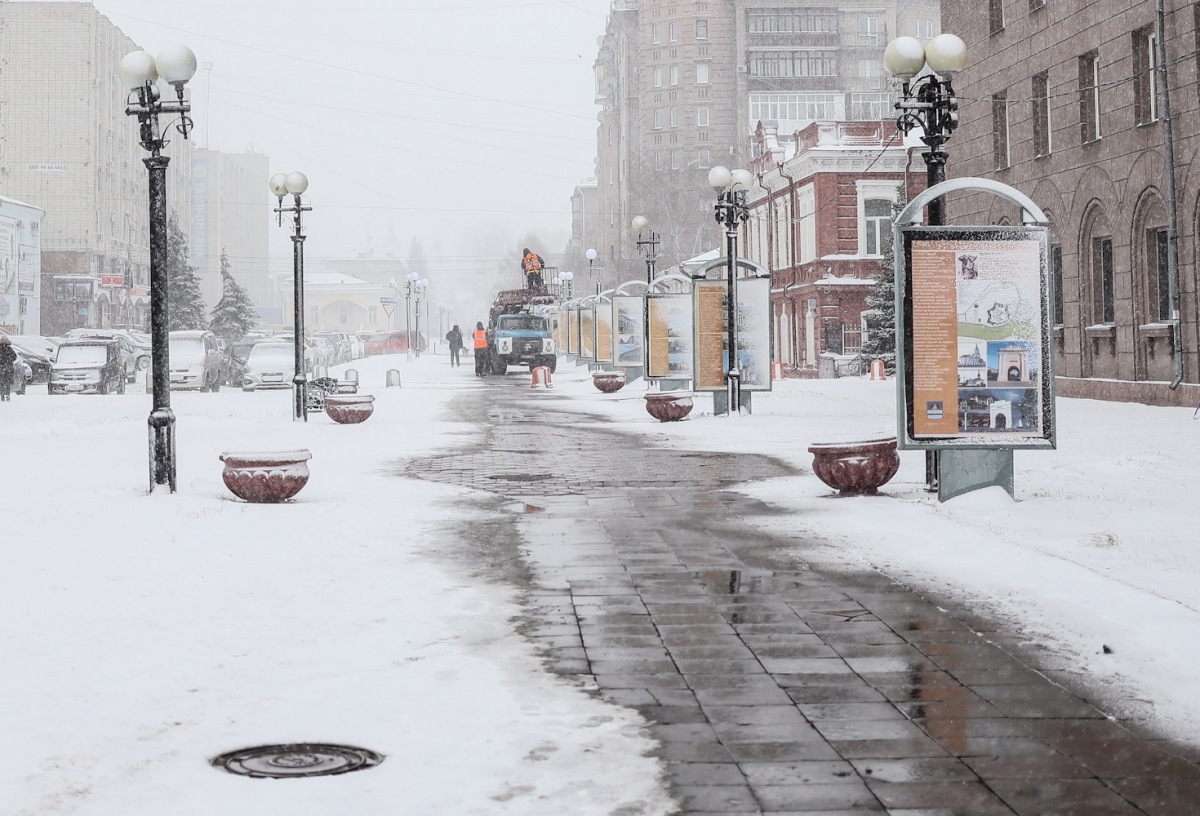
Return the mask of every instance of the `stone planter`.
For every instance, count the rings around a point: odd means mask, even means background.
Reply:
[[[594,386],[600,391],[606,393],[613,393],[622,389],[626,383],[626,376],[624,371],[617,372],[593,372],[592,377]]]
[[[662,422],[679,421],[688,415],[693,407],[692,392],[676,391],[674,392],[651,392],[644,395],[647,413]]]
[[[325,400],[325,413],[338,424],[355,424],[363,422],[372,415],[374,396],[370,395],[357,395],[340,394],[327,396]]]
[[[813,472],[827,485],[839,491],[843,495],[873,495],[897,473],[900,465],[896,437],[882,439],[842,443],[819,443],[811,445],[808,450],[814,454]]]
[[[276,503],[285,501],[295,496],[306,484],[310,476],[307,462],[311,457],[310,451],[302,449],[289,451],[271,452],[225,452],[218,458],[225,463],[223,479],[230,491],[243,500],[253,503]]]

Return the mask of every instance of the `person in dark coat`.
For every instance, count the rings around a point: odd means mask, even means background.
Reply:
[[[7,336],[0,336],[0,401],[10,401],[10,394],[13,384],[17,355],[11,344],[11,342]]]
[[[456,323],[446,335],[446,340],[448,341],[452,367],[457,367],[461,366],[460,357],[460,353],[464,346],[463,341],[463,336],[459,327]]]
[[[488,344],[486,332],[482,323],[477,321],[477,326],[473,336],[473,341],[475,365],[475,375],[481,377],[485,376],[487,366]]]

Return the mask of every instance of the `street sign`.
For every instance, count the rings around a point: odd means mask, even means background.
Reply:
[[[380,301],[386,316],[390,318],[395,310],[395,302],[394,299],[390,305],[387,301]]]
[[[393,306],[397,304],[397,299],[390,297],[380,297],[380,303],[386,305],[393,305]]]
[[[101,286],[116,287],[124,286],[125,280],[124,275],[101,275]]]

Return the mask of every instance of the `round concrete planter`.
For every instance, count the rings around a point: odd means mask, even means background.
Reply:
[[[808,450],[814,454],[813,472],[827,485],[839,491],[843,495],[873,495],[897,473],[900,465],[896,437],[882,439],[842,443],[819,443],[811,445]]]
[[[624,371],[617,372],[593,372],[592,377],[594,386],[600,391],[606,393],[613,393],[622,389],[626,383],[626,376]]]
[[[276,503],[285,501],[295,496],[306,484],[310,476],[307,462],[311,457],[310,451],[302,449],[289,451],[271,452],[224,452],[219,458],[225,465],[222,476],[227,487],[239,498],[252,503]]]
[[[692,392],[676,391],[674,392],[651,392],[644,395],[647,413],[662,422],[678,421],[689,415],[693,407]]]
[[[374,396],[370,395],[344,394],[326,396],[325,409],[327,415],[336,422],[340,424],[355,424],[363,422],[372,415]]]

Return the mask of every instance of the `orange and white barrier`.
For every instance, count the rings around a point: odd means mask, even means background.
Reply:
[[[772,378],[775,380],[780,380],[784,379],[783,366],[782,361],[772,361]]]
[[[884,361],[876,359],[871,361],[870,374],[870,380],[878,380],[883,381],[887,379],[886,376]]]
[[[531,388],[535,389],[540,387],[548,389],[553,389],[551,369],[547,366],[539,366],[532,369],[532,381]]]

